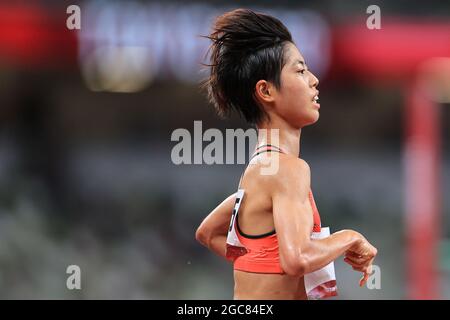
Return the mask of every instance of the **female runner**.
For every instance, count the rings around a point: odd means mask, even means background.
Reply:
[[[310,167],[300,156],[300,142],[302,128],[317,122],[319,118],[318,80],[308,68],[306,62],[287,29],[279,20],[271,16],[243,9],[237,9],[218,17],[208,38],[212,41],[211,50],[210,76],[205,83],[209,98],[220,115],[224,115],[233,110],[237,112],[258,129],[258,140],[255,152],[241,178],[237,192],[226,199],[209,214],[197,229],[196,239],[212,251],[232,262],[234,269],[234,299],[299,299],[318,298],[336,295],[334,272],[332,262],[344,254],[345,260],[355,270],[363,273],[359,286],[366,282],[372,271],[372,263],[378,251],[359,233],[352,230],[343,230],[324,237],[314,237],[322,232],[319,213],[315,204],[310,185]],[[268,165],[278,169],[270,174],[261,174]],[[316,286],[314,290],[307,289],[312,282]]]

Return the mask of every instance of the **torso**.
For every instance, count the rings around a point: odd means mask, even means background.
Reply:
[[[260,175],[260,164],[249,165],[244,177],[241,187],[245,189],[246,197],[239,210],[239,216],[238,220],[240,228],[245,234],[256,235],[267,233],[274,230],[274,225],[272,209],[272,204],[269,187],[265,185],[266,180],[264,176]],[[307,299],[304,284],[303,277],[296,277],[285,274],[267,273],[255,273],[238,270],[234,270],[234,279],[235,283],[234,292],[234,299],[281,299],[285,300],[294,299]]]

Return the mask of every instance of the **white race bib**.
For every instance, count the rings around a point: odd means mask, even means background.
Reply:
[[[309,300],[325,298],[337,295],[336,279],[334,265],[333,261],[324,267],[311,273],[305,275],[304,278],[305,289]],[[313,232],[311,236],[312,239],[322,239],[330,236],[330,231],[329,227],[322,227],[320,232]]]

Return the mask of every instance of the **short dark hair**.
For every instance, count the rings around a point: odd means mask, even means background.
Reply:
[[[210,67],[210,74],[204,83],[208,93],[208,99],[214,106],[217,112],[222,116],[229,115],[232,110],[236,111],[251,124],[256,124],[267,115],[255,99],[255,87],[257,82],[262,79],[272,82],[279,89],[281,85],[280,77],[282,69],[285,64],[285,43],[293,42],[291,34],[281,21],[271,16],[246,9],[237,9],[219,16],[215,21],[212,31],[208,37],[212,42],[209,50],[210,64],[205,65]]]

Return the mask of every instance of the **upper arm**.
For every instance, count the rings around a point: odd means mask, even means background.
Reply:
[[[302,266],[302,252],[310,241],[311,232],[313,225],[313,214],[311,205],[309,201],[310,181],[310,170],[308,165],[303,159],[285,158],[281,160],[279,171],[273,178],[275,183],[272,193],[273,217],[279,245],[280,258],[280,262],[285,272],[295,274]]]
[[[236,196],[236,192],[226,198],[223,202],[218,205],[202,222],[198,228],[196,234],[196,238],[201,242],[206,242],[212,237],[216,235],[225,235],[227,234],[232,212],[234,207]]]

